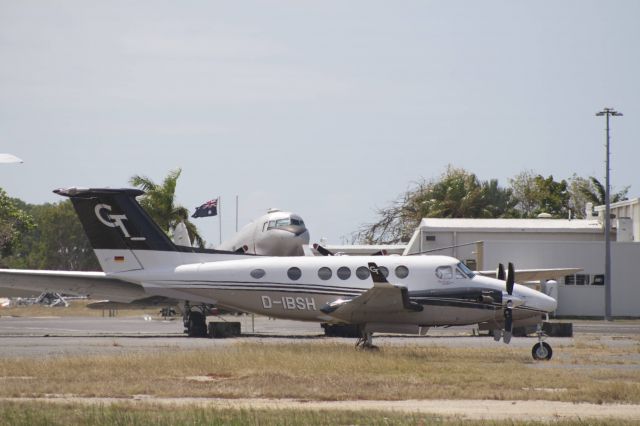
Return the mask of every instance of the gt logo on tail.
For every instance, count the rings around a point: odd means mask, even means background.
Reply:
[[[134,240],[145,240],[145,237],[131,237],[131,236],[125,226],[123,221],[128,219],[125,214],[115,215],[110,214],[112,207],[106,204],[97,204],[95,207],[95,213],[98,220],[106,226],[113,228],[118,227],[122,232],[126,238],[130,238]],[[102,213],[106,211],[106,214]]]

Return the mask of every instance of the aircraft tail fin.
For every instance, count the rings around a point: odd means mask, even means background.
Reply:
[[[141,256],[136,256],[133,251],[179,252],[176,246],[151,218],[147,212],[137,203],[136,197],[145,194],[140,190],[135,189],[84,188],[55,189],[57,194],[70,198],[97,257],[105,273],[129,271],[144,268],[140,260]]]

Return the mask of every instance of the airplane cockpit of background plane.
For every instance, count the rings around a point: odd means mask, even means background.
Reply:
[[[241,251],[247,254],[252,254],[274,256],[304,256],[303,246],[309,244],[309,232],[300,216],[294,213],[281,211],[277,209],[269,209],[267,214],[262,216],[246,225],[231,239],[224,242],[216,249],[230,251]]]
[[[292,214],[289,218],[275,220],[271,220],[263,224],[263,232],[268,230],[275,229],[281,229],[285,228],[295,233],[296,231],[288,227],[293,226],[297,226],[303,229],[305,225],[303,220],[297,215]]]

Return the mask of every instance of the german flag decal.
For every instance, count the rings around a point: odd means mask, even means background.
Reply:
[[[125,257],[123,256],[114,256],[114,262],[123,262],[125,261]]]

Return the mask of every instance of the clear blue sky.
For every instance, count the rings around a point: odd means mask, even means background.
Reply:
[[[640,124],[640,1],[316,1],[224,1],[56,1],[0,0],[0,150],[23,157],[25,164],[0,166],[0,185],[11,195],[32,203],[57,201],[51,189],[68,186],[127,186],[129,177],[138,173],[160,181],[173,167],[184,169],[177,191],[179,201],[190,208],[221,194],[223,201],[223,237],[231,236],[235,223],[235,195],[240,195],[240,225],[274,207],[298,212],[307,221],[313,242],[324,236],[333,244],[375,217],[375,208],[385,206],[416,180],[437,178],[449,164],[470,170],[483,179],[498,178],[501,184],[525,169],[562,179],[577,175],[604,177],[604,120],[593,115],[607,105],[626,114],[612,123],[612,182],[615,188],[631,185],[630,197],[640,195],[638,171]],[[218,219],[199,219],[205,239],[218,243]]]

